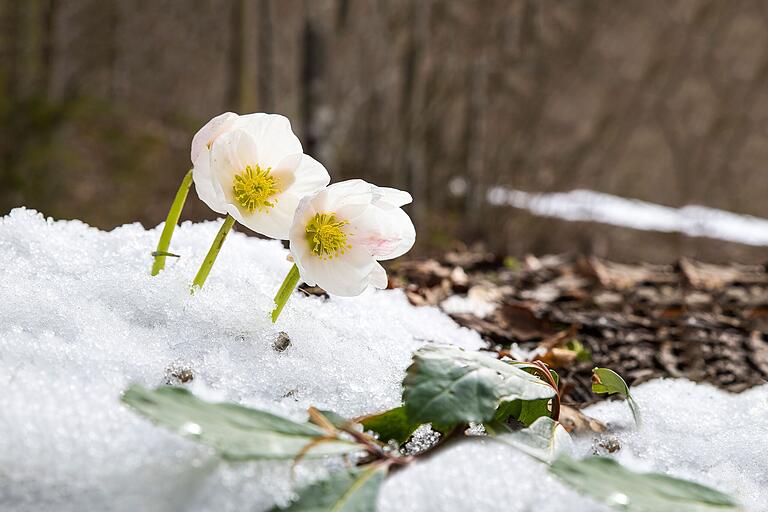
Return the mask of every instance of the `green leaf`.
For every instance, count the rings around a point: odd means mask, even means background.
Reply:
[[[641,426],[641,416],[639,407],[630,393],[629,387],[621,376],[612,370],[607,368],[594,368],[592,376],[592,391],[599,394],[620,394],[625,397],[632,413],[635,422],[637,426]]]
[[[448,428],[461,423],[476,422],[483,423],[492,419],[501,401],[550,399],[556,392],[549,384],[517,367],[478,352],[468,352],[452,347],[427,345],[416,352],[403,382],[403,399],[409,421],[416,423],[431,423],[441,428]]]
[[[560,381],[559,375],[555,370],[551,369],[549,369],[550,374],[552,377],[555,383],[555,385],[559,387]]]
[[[184,388],[162,387],[152,390],[133,385],[124,393],[122,400],[139,413],[157,423],[217,449],[222,457],[233,460],[254,459],[283,459],[296,457],[311,443],[316,443],[305,456],[310,457],[354,452],[362,449],[356,443],[335,438],[317,443],[318,440],[329,435],[321,429],[308,423],[302,424],[262,411],[227,403],[211,403],[200,400]]]
[[[541,400],[533,400],[527,401],[517,400],[509,402],[502,402],[494,415],[493,421],[505,422],[511,417],[528,427],[541,417],[551,417],[551,412],[549,408],[550,399],[543,399]]]
[[[284,509],[274,507],[271,512],[288,511],[286,512],[375,512],[377,499],[380,487],[388,471],[387,466],[378,464],[369,466],[342,471],[331,474],[329,478],[315,483],[301,490],[297,499]]]
[[[624,468],[612,459],[601,457],[592,457],[578,461],[567,457],[560,457],[550,467],[550,471],[573,488],[618,509],[629,512],[656,512],[660,511],[693,512],[735,511],[740,509],[731,497],[711,488],[692,482],[657,473],[635,473]]]
[[[408,417],[404,406],[400,406],[383,412],[355,419],[357,422],[362,424],[365,430],[371,430],[377,433],[381,441],[386,442],[390,440],[394,440],[400,445],[404,443],[409,439],[420,423],[410,421]]]
[[[576,358],[578,361],[585,362],[590,361],[592,357],[591,351],[585,347],[583,345],[579,340],[574,338],[570,340],[565,344],[565,348],[571,351],[576,353]]]
[[[612,394],[619,393],[625,396],[629,395],[629,387],[620,375],[608,368],[594,368],[592,378],[592,391],[601,394],[607,393]]]
[[[548,417],[539,417],[530,427],[516,431],[496,431],[492,433],[498,441],[512,445],[532,456],[544,462],[550,463],[562,453],[571,453],[573,449],[573,443],[569,434],[560,423]]]

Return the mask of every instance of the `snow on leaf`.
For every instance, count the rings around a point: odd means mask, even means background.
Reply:
[[[548,417],[539,417],[530,427],[516,431],[496,436],[495,439],[514,446],[524,452],[544,462],[551,463],[562,454],[571,454],[573,450],[573,443],[569,434],[560,423]]]
[[[184,388],[166,387],[149,390],[134,384],[123,395],[122,400],[140,414],[155,422],[217,449],[224,458],[240,460],[249,459],[287,459],[297,457],[310,443],[316,443],[305,456],[310,457],[348,453],[360,450],[360,445],[340,439],[316,442],[329,434],[314,425],[297,423],[267,412],[227,403],[211,403],[198,399]]]

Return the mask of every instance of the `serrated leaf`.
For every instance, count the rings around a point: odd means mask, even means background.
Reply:
[[[573,452],[573,443],[569,434],[560,423],[548,417],[539,417],[530,427],[512,432],[506,431],[494,432],[495,439],[514,446],[527,454],[545,462],[550,463],[563,453],[569,454]]]
[[[404,406],[400,406],[383,412],[358,418],[355,421],[362,424],[365,430],[371,430],[377,433],[381,441],[386,442],[390,440],[395,440],[399,445],[406,442],[420,424],[409,420]]]
[[[420,349],[414,354],[412,363],[403,382],[403,399],[409,420],[415,423],[431,423],[441,428],[448,428],[461,423],[475,422],[483,423],[492,419],[501,401],[550,399],[556,391],[546,382],[515,366],[483,354],[450,347],[428,345]]]
[[[322,438],[328,436],[327,432],[309,423],[299,423],[262,411],[228,403],[211,403],[198,399],[186,389],[173,387],[163,387],[151,390],[138,386],[131,386],[123,395],[122,400],[139,413],[157,423],[217,449],[222,457],[233,460],[256,459],[287,459],[297,457],[311,442],[316,444],[304,456],[311,457],[360,451],[360,446],[353,442],[335,438],[315,443]]]
[[[560,457],[550,467],[550,471],[571,487],[618,509],[629,512],[657,512],[661,511],[692,512],[738,511],[739,507],[730,496],[703,485],[657,473],[637,473],[624,468],[612,459],[601,457],[592,457],[578,461],[567,457]]]
[[[641,417],[639,407],[630,393],[629,387],[621,376],[613,370],[606,368],[594,368],[592,376],[592,391],[599,394],[620,394],[625,397],[632,413],[635,422],[637,426],[641,426]]]
[[[274,507],[271,512],[344,512],[375,512],[377,499],[381,484],[386,476],[388,468],[380,464],[332,473],[329,478],[317,482],[301,490],[297,499],[286,508],[282,509]]]

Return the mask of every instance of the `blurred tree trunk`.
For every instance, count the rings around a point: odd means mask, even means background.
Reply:
[[[187,163],[190,135],[210,117],[226,110],[279,112],[289,117],[306,150],[327,166],[334,181],[356,177],[409,190],[415,198],[410,210],[419,228],[420,243],[442,248],[450,238],[487,241],[499,252],[548,251],[570,248],[616,251],[627,245],[609,230],[587,233],[513,209],[486,204],[488,188],[497,185],[534,192],[586,188],[672,205],[698,203],[768,218],[765,163],[768,159],[768,28],[766,7],[757,1],[673,0],[666,2],[591,0],[147,0],[0,0],[0,86],[3,123],[0,144],[0,210],[24,203],[58,216],[80,218],[105,226],[136,219],[153,225],[159,221]],[[664,241],[676,251],[699,251],[698,245],[669,234]],[[199,219],[210,212],[193,202],[187,211]],[[113,198],[105,213],[103,197]]]

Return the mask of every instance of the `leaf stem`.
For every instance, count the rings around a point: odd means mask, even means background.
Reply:
[[[271,314],[272,322],[275,323],[292,293],[296,287],[300,278],[300,274],[297,266],[294,264],[289,271],[284,280],[274,299],[275,307]]]
[[[202,287],[206,280],[223,244],[235,221],[231,215],[227,215],[212,244],[197,274],[194,279],[192,286],[192,290]]]
[[[552,407],[551,416],[555,421],[559,421],[560,411],[560,396],[559,389],[550,372],[546,364],[538,360],[531,362],[540,369],[542,374],[546,380],[554,390],[555,394],[552,399]]]
[[[181,183],[167,215],[164,227],[155,252],[151,275],[156,276],[160,271],[164,269],[169,247],[173,233],[183,208],[192,182],[193,174],[192,170],[188,170]]]

